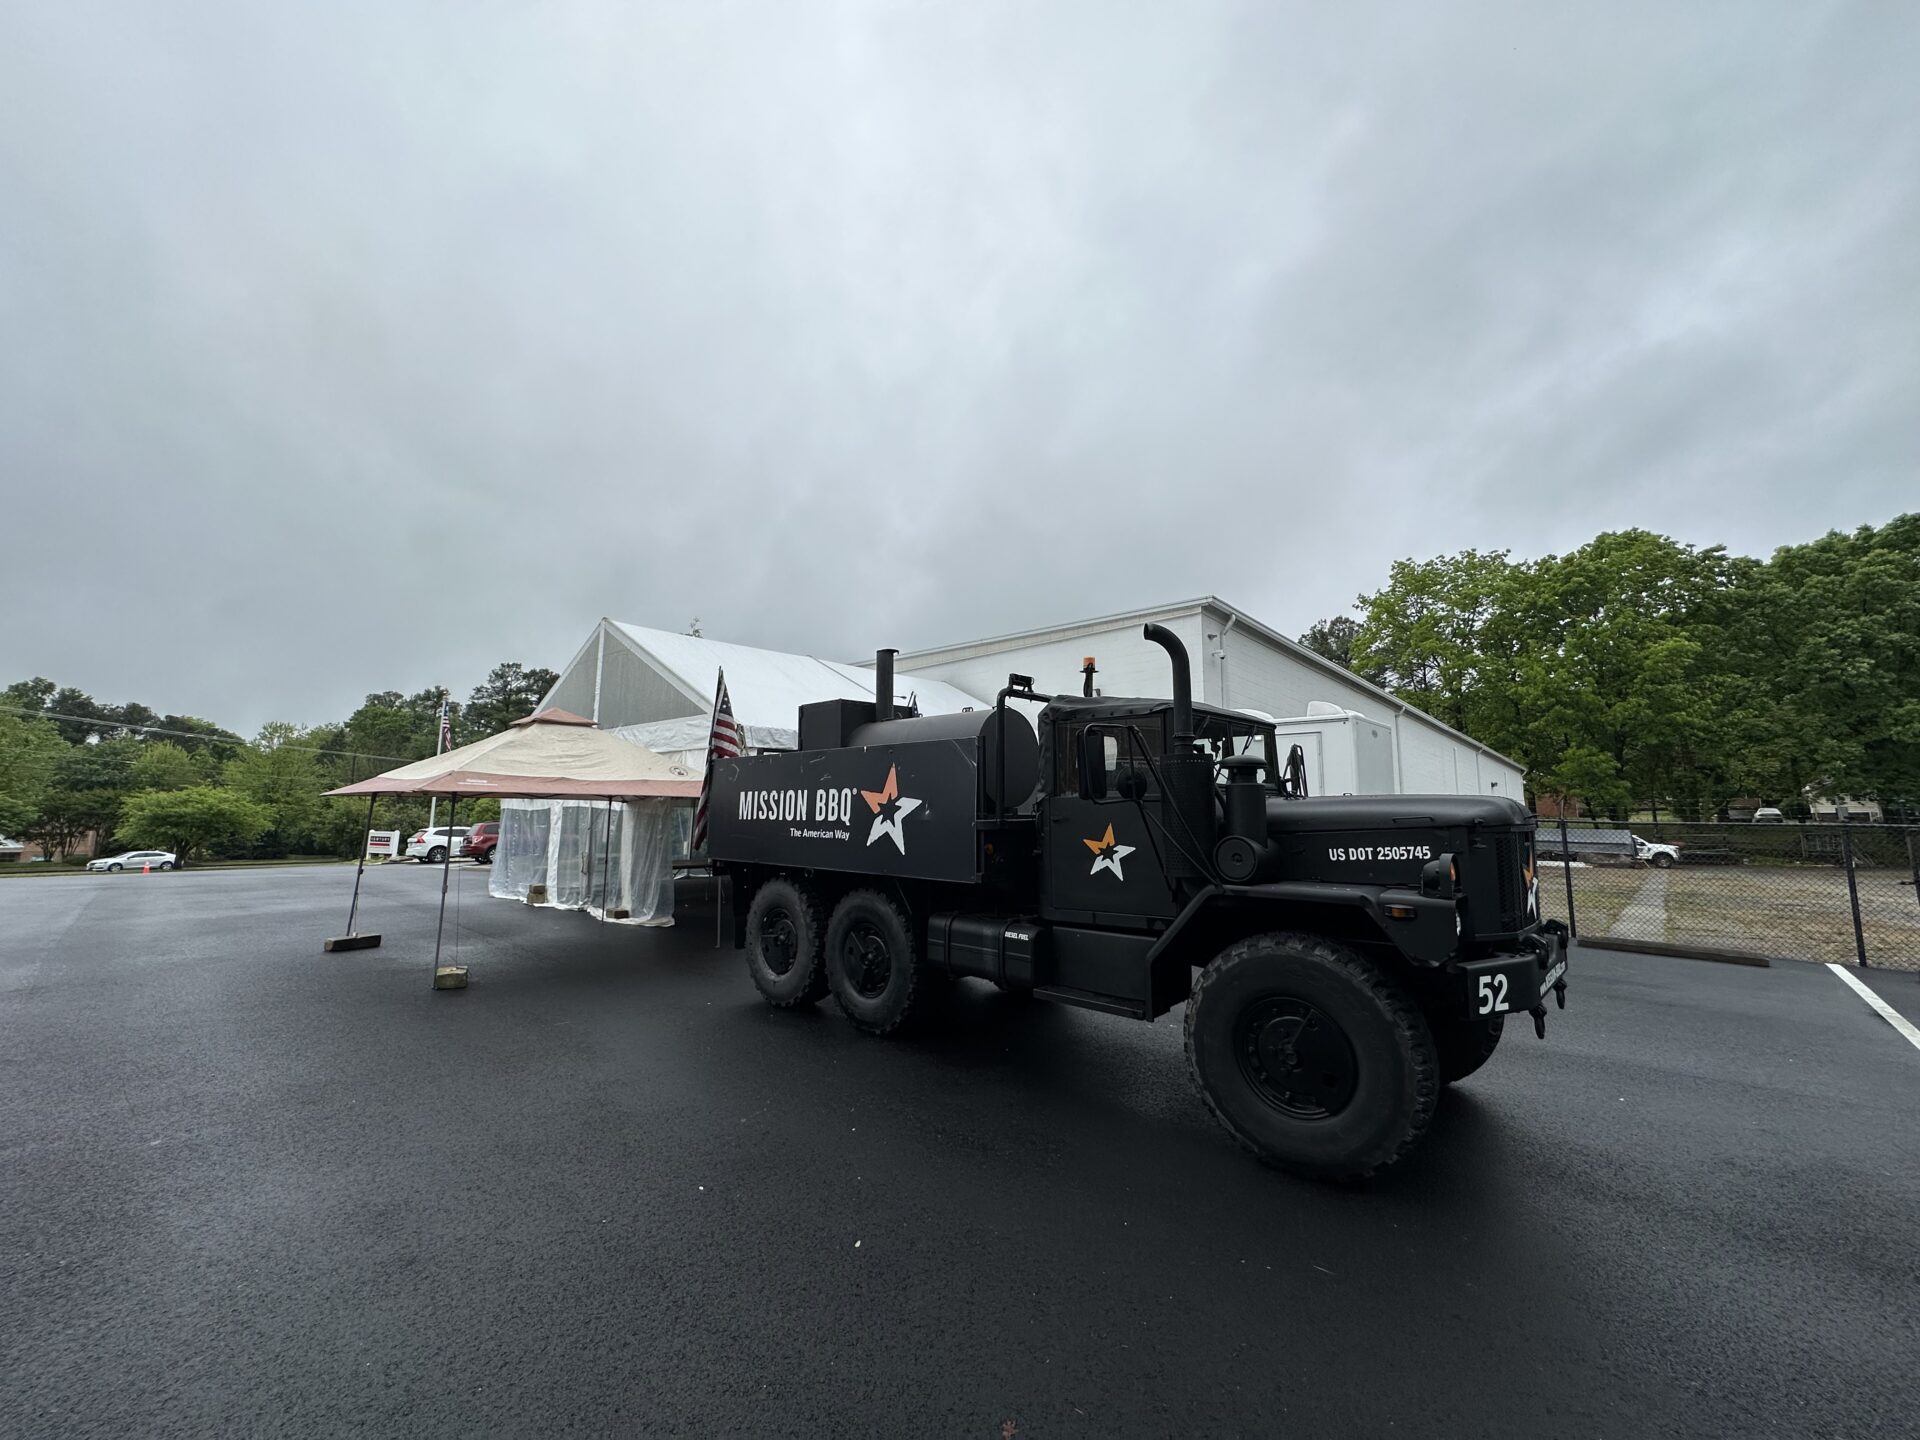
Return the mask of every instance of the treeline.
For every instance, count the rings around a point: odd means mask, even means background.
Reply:
[[[1603,534],[1571,553],[1527,561],[1477,550],[1394,565],[1383,589],[1358,597],[1356,613],[1317,624],[1301,641],[1525,765],[1530,792],[1578,801],[1591,812],[1619,817],[1654,806],[1685,818],[1711,819],[1735,799],[1752,798],[1800,814],[1811,796],[1878,800],[1892,817],[1920,807],[1920,513],[1779,549],[1766,561],[1695,548],[1640,529]]]
[[[443,691],[377,692],[344,721],[308,728],[272,721],[250,741],[199,717],[158,714],[140,704],[103,705],[79,690],[36,677],[0,691],[0,835],[42,843],[55,855],[74,858],[91,836],[98,854],[130,847],[164,848],[195,856],[223,858],[355,854],[366,823],[366,803],[322,799],[323,791],[435,753]],[[456,746],[495,733],[529,712],[558,679],[553,671],[507,662],[495,667],[464,703],[448,701],[449,726]],[[427,821],[427,801],[382,800],[376,816],[379,827],[413,830]],[[461,820],[492,818],[479,808]]]

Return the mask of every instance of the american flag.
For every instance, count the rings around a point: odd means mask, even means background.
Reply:
[[[451,731],[448,701],[444,694],[439,709],[439,748],[442,753],[451,748]]]
[[[695,811],[691,847],[695,852],[704,851],[707,845],[708,809],[715,760],[738,758],[744,754],[744,734],[733,714],[730,698],[722,670],[719,675],[707,755],[707,763],[700,794]]]

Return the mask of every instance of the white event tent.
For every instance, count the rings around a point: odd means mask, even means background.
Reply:
[[[591,716],[597,725],[700,772],[704,769],[717,676],[724,671],[736,721],[743,727],[749,750],[783,750],[797,747],[797,711],[802,704],[823,700],[872,698],[873,670],[817,657],[730,643],[603,619],[567,666],[543,703]],[[990,704],[945,681],[903,673],[896,675],[896,700],[916,702],[922,713],[943,715]]]

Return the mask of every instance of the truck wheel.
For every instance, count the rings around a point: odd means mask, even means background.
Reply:
[[[746,919],[746,950],[748,970],[755,986],[770,1004],[783,1009],[814,1004],[827,993],[825,966],[822,962],[825,925],[823,909],[814,891],[782,876],[764,882],[753,896]]]
[[[857,890],[846,895],[835,908],[826,931],[826,969],[831,990],[842,1011],[856,1028],[881,1036],[896,1031],[926,1008],[927,999],[935,988],[930,971],[915,950],[906,916],[892,899],[876,890]]]
[[[1663,870],[1671,867],[1673,863],[1672,857],[1663,853],[1653,856],[1650,863],[1655,867]]]
[[[1425,1133],[1441,1089],[1434,1040],[1417,1005],[1401,986],[1352,951],[1315,936],[1270,932],[1234,943],[1206,966],[1194,986],[1184,1024],[1189,1067],[1211,1113],[1238,1142],[1271,1165],[1319,1180],[1362,1178],[1400,1158]]]
[[[1463,1019],[1427,1017],[1437,1053],[1440,1077],[1442,1084],[1452,1084],[1474,1073],[1491,1057],[1500,1042],[1506,1017],[1501,1013],[1486,1017]]]

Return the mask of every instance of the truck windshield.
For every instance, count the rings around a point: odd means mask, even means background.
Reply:
[[[1236,756],[1249,754],[1264,757],[1269,768],[1263,778],[1268,784],[1275,781],[1277,758],[1273,728],[1250,718],[1243,721],[1215,715],[1196,716],[1197,738],[1217,762]]]

